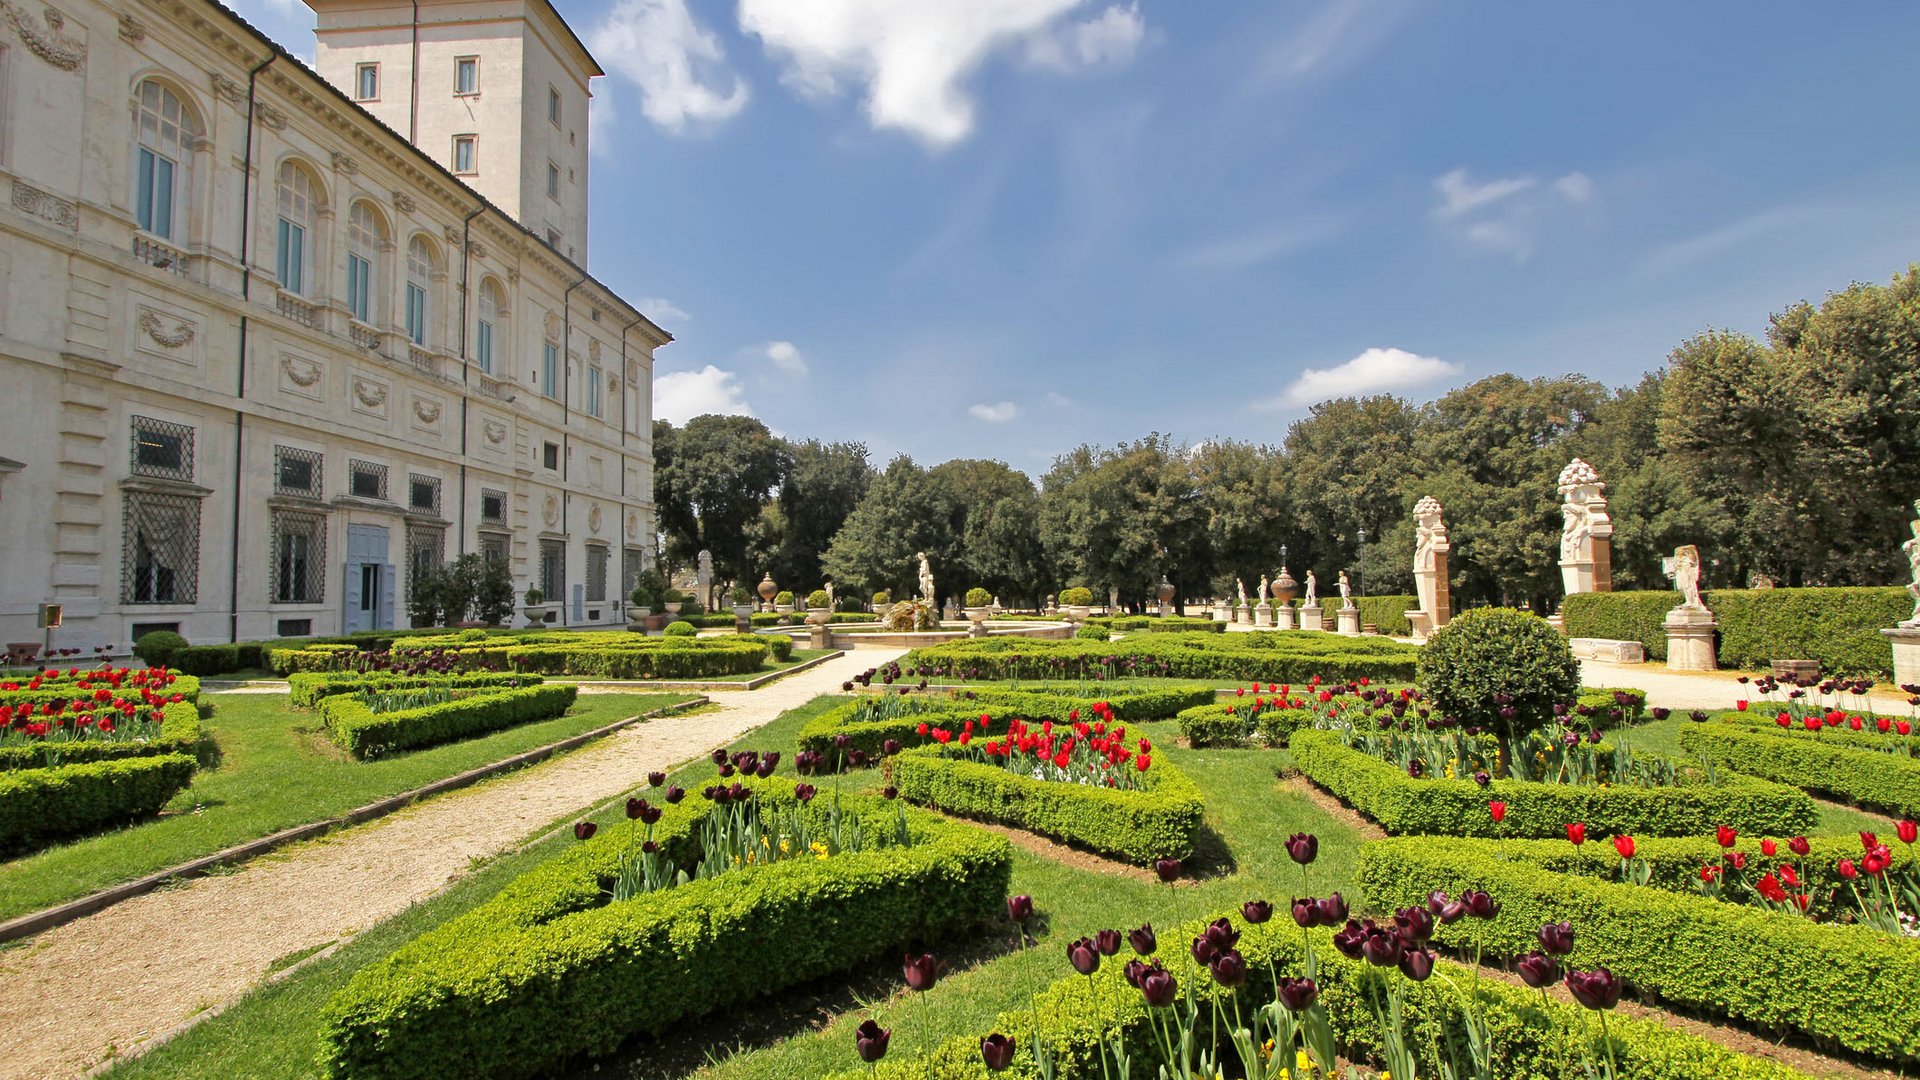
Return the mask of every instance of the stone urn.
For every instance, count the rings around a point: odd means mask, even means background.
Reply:
[[[683,606],[682,602],[675,601],[664,603],[664,609],[669,617],[678,616]]]
[[[1301,595],[1301,588],[1299,582],[1292,576],[1287,568],[1283,566],[1276,580],[1272,583],[1271,592],[1273,599],[1279,604],[1288,604]]]
[[[1163,574],[1163,579],[1158,588],[1158,598],[1162,606],[1170,605],[1176,596],[1177,589]]]
[[[769,571],[758,586],[757,591],[763,602],[763,610],[771,605],[774,598],[779,592],[778,586],[771,577]]]
[[[827,626],[831,621],[831,609],[826,607],[808,608],[805,621],[808,625],[817,626]]]
[[[528,621],[526,626],[531,627],[545,625],[559,605],[543,602],[538,604],[528,604],[523,607],[523,614]]]
[[[1065,618],[1069,621],[1076,624],[1085,620],[1090,617],[1091,605],[1066,605],[1062,609]]]
[[[626,614],[629,624],[629,628],[636,631],[645,631],[648,619],[651,615],[651,606],[629,604],[626,610]]]

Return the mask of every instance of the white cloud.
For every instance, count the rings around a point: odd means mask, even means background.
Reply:
[[[1831,228],[1831,221],[1826,221],[1831,207],[1816,202],[1772,208],[1661,247],[1643,259],[1640,268],[1643,273],[1663,274],[1712,260],[1777,234],[1812,230],[1812,225],[1821,224]]]
[[[777,340],[768,343],[764,348],[764,354],[777,368],[791,375],[802,376],[808,374],[808,366],[800,350],[791,341]]]
[[[1045,395],[1045,399],[1048,404],[1057,408],[1071,408],[1074,404],[1074,400],[1056,391],[1048,391]]]
[[[1473,211],[1492,206],[1532,187],[1535,182],[1533,178],[1524,176],[1493,180],[1478,184],[1468,181],[1465,168],[1458,168],[1434,180],[1434,185],[1443,199],[1433,212],[1438,220],[1456,219]]]
[[[1098,16],[1033,36],[1029,41],[1025,60],[1034,67],[1064,72],[1070,72],[1107,65],[1124,65],[1132,59],[1145,36],[1145,23],[1136,2],[1125,7],[1116,4],[1107,8]]]
[[[1516,218],[1502,221],[1484,221],[1471,224],[1467,229],[1465,235],[1470,242],[1489,249],[1513,255],[1517,261],[1525,261],[1533,253],[1533,240],[1520,221]]]
[[[849,84],[865,87],[865,112],[874,128],[900,130],[938,149],[964,139],[974,127],[974,103],[962,84],[995,50],[1018,47],[1049,29],[1083,0],[739,0],[740,31],[759,37],[768,52],[785,65],[784,82],[810,96],[829,96]],[[1125,27],[1102,16],[1086,34],[1087,48],[1111,56]]]
[[[1327,369],[1306,369],[1280,396],[1256,404],[1256,408],[1268,411],[1302,406],[1337,397],[1405,390],[1459,374],[1464,370],[1462,365],[1397,349],[1376,347],[1368,349],[1349,361]]]
[[[640,311],[658,324],[668,321],[683,323],[692,321],[692,315],[669,299],[661,297],[645,297],[638,300],[636,304]]]
[[[1554,189],[1570,202],[1577,204],[1584,204],[1592,198],[1594,191],[1594,184],[1591,178],[1583,172],[1573,171],[1554,181]]]
[[[1289,255],[1331,239],[1344,229],[1346,223],[1333,217],[1285,223],[1268,228],[1241,232],[1199,245],[1179,257],[1178,262],[1189,270],[1240,271]]]
[[[746,83],[727,68],[719,38],[695,21],[684,0],[619,0],[602,24],[588,35],[588,45],[611,69],[639,86],[645,116],[664,130],[679,133],[696,124],[721,122],[743,110],[750,94]]]
[[[698,371],[674,372],[656,376],[654,383],[654,417],[680,425],[697,416],[711,414],[753,416],[752,409],[744,398],[742,388],[735,373],[722,370],[710,364]]]
[[[968,413],[975,418],[984,422],[998,424],[1009,422],[1018,416],[1020,411],[1016,405],[1008,400],[992,404],[980,403],[969,406]]]

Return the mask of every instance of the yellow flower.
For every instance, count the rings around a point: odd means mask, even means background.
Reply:
[[[780,850],[782,854],[791,854],[791,841],[783,837],[780,844]]]
[[[1304,1074],[1311,1069],[1312,1065],[1311,1060],[1307,1052],[1303,1050],[1298,1050],[1296,1056],[1295,1068]]]
[[[816,841],[810,844],[809,850],[819,859],[825,859],[829,857],[829,848],[822,842]]]

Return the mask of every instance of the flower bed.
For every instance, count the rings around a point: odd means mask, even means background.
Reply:
[[[914,650],[900,661],[903,668],[928,670],[942,677],[977,679],[1111,678],[1145,676],[1301,683],[1316,675],[1339,682],[1367,677],[1375,681],[1409,681],[1414,673],[1416,649],[1393,641],[1296,631],[1264,634],[1145,634],[1113,642],[989,638],[950,643]]]
[[[95,697],[104,689],[109,699],[137,701],[144,704],[156,704],[156,697],[197,702],[201,687],[199,678],[162,668],[71,668],[57,671],[41,671],[29,677],[0,679],[0,705],[43,704],[50,702],[69,702],[78,698]]]
[[[1484,935],[1478,944],[1497,955],[1526,952],[1542,923],[1573,919],[1579,926],[1569,964],[1604,966],[1639,989],[1680,1004],[1772,1028],[1799,1031],[1825,1043],[1905,1064],[1920,1060],[1920,1001],[1909,990],[1920,983],[1920,943],[1897,940],[1866,927],[1820,923],[1744,905],[1558,873],[1523,861],[1502,858],[1496,846],[1420,839],[1377,841],[1362,847],[1357,868],[1363,903],[1376,911],[1425,905],[1430,890],[1485,889],[1503,905],[1496,919],[1483,928],[1462,923],[1436,930],[1437,941],[1473,948],[1469,932]]]
[[[365,694],[343,694],[323,698],[319,704],[323,722],[338,743],[355,756],[363,759],[381,754],[439,744],[477,734],[563,715],[572,704],[579,688],[568,685],[542,685],[522,689],[480,690],[459,699],[377,713]]]
[[[197,707],[185,702],[166,706],[170,719],[179,718],[166,739],[150,743],[98,743],[91,760],[69,760],[51,767],[17,767],[0,773],[0,854],[11,854],[155,814],[190,783],[198,761],[193,754],[180,749],[198,742]],[[79,755],[82,744],[74,744],[71,754]],[[116,756],[103,756],[110,747]]]
[[[799,736],[799,750],[826,753],[837,749],[836,736],[848,736],[848,746],[874,758],[882,756],[886,742],[915,743],[920,723],[959,728],[968,720],[983,717],[1071,723],[1082,713],[1091,716],[1094,705],[1105,705],[1117,720],[1129,722],[1164,719],[1199,701],[1212,700],[1212,690],[1129,691],[1111,698],[1092,699],[1060,694],[1007,691],[981,691],[960,695],[869,696],[857,698],[807,722]]]
[[[202,738],[198,706],[185,700],[141,707],[138,720],[128,721],[112,701],[87,703],[101,708],[98,714],[79,712],[52,702],[31,707],[36,710],[32,716],[25,714],[30,705],[0,705],[0,724],[7,736],[0,744],[0,771],[51,768],[71,764],[194,752]],[[109,717],[121,719],[102,737],[100,727]],[[99,716],[83,728],[75,717]],[[50,715],[46,710],[61,710]]]
[[[387,653],[364,652],[351,645],[326,645],[270,651],[272,668],[282,673],[429,669],[436,672],[509,671],[619,679],[695,679],[754,673],[762,668],[770,655],[782,663],[792,657],[793,641],[778,635],[733,635],[716,638],[653,638],[625,632],[552,632],[499,637],[474,630],[457,635],[417,637],[396,643]]]
[[[1366,680],[1344,685],[1322,685],[1317,677],[1303,687],[1258,683],[1237,689],[1235,700],[1194,706],[1175,716],[1191,746],[1198,747],[1242,746],[1251,742],[1269,746],[1285,745],[1294,732],[1303,728],[1366,724],[1381,719],[1403,720],[1410,707],[1418,719],[1431,719],[1430,711],[1419,709],[1420,695],[1406,687],[1369,687]],[[1583,690],[1564,722],[1594,731],[1638,722],[1644,711],[1645,692],[1629,689],[1599,688]]]
[[[847,971],[863,961],[965,931],[999,913],[1011,875],[1011,847],[1005,840],[913,809],[908,815],[912,845],[757,866],[612,903],[607,894],[631,842],[622,829],[610,829],[510,883],[496,898],[361,970],[325,1007],[319,1056],[328,1077],[428,1078],[445,1076],[454,1061],[463,1075],[507,1077],[545,1076],[579,1055],[606,1054],[634,1034],[651,1033],[787,987]],[[699,857],[690,844],[710,808],[691,800],[666,807],[653,832],[661,847],[687,861]],[[896,829],[897,804],[870,797],[846,796],[841,807],[877,834]],[[780,807],[795,803],[794,785],[774,779],[746,782],[758,798]]]
[[[1777,734],[1797,739],[1857,749],[1873,750],[1910,757],[1920,757],[1920,724],[1910,718],[1834,711],[1808,713],[1797,717],[1784,711],[1771,713],[1749,710],[1712,713],[1709,718],[1744,731]]]
[[[1840,746],[1787,731],[1745,730],[1733,725],[1711,724],[1685,727],[1679,734],[1682,749],[1707,756],[1728,768],[1809,791],[1820,792],[1860,805],[1909,816],[1920,815],[1920,759],[1877,751]]]
[[[1101,750],[1108,738],[1078,738],[1072,750],[1064,750],[1068,735],[1056,742],[1038,733],[1023,735],[1016,729],[996,741],[981,737],[968,744],[940,742],[904,751],[892,759],[892,779],[903,797],[960,816],[1019,827],[1137,863],[1188,856],[1204,810],[1197,786],[1170,764],[1146,752],[1112,761],[1111,753],[1123,747]],[[1112,771],[1139,774],[1136,788],[1129,791],[1089,781],[1101,775],[1095,756],[1106,760]],[[1025,750],[1029,739],[1045,740]]]
[[[296,708],[312,708],[328,696],[438,687],[449,689],[518,688],[542,684],[543,676],[514,673],[478,672],[441,675],[408,675],[396,673],[335,672],[331,673],[295,673],[289,677],[289,703]]]
[[[1292,736],[1290,747],[1296,765],[1307,777],[1395,834],[1432,834],[1489,837],[1549,837],[1562,835],[1567,822],[1584,822],[1597,834],[1620,832],[1648,836],[1700,835],[1724,824],[1757,835],[1789,836],[1813,831],[1818,821],[1817,807],[1806,794],[1783,785],[1747,776],[1720,774],[1686,786],[1658,787],[1575,785],[1499,779],[1483,785],[1471,779],[1415,778],[1395,765],[1345,745],[1340,734],[1303,729]],[[1493,820],[1488,804],[1502,802],[1504,820]]]

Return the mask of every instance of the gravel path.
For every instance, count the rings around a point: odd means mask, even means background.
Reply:
[[[728,696],[706,712],[642,723],[552,761],[247,864],[236,873],[196,879],[180,887],[157,891],[47,932],[0,957],[0,1078],[73,1076],[238,998],[268,975],[277,960],[347,938],[444,889],[467,872],[472,860],[508,852],[553,823],[642,783],[649,770],[669,768],[720,746],[897,654],[863,650],[754,691]]]

